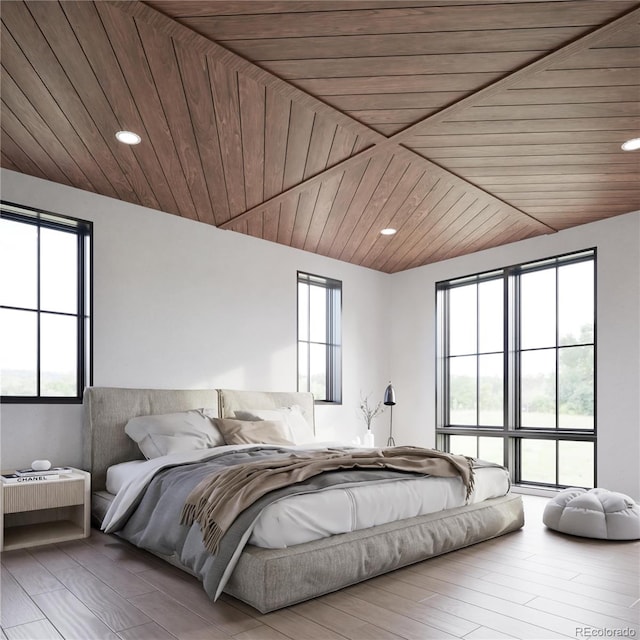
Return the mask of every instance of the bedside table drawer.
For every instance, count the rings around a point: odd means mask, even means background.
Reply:
[[[4,486],[4,513],[13,513],[68,506],[80,504],[84,502],[85,483],[84,479],[70,480],[61,481],[51,481],[35,483],[27,485],[12,485]]]

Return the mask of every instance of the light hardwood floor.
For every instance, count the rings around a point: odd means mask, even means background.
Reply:
[[[374,640],[410,640],[464,638],[471,640],[573,638],[640,638],[639,568],[640,542],[608,542],[569,537],[546,530],[540,519],[547,499],[524,495],[527,522],[524,530],[408,567],[326,596],[263,616],[230,597],[211,604],[197,580],[114,537],[93,530],[88,540],[2,553],[2,640],[34,640],[60,638],[83,640],[212,640],[217,639],[252,640]]]

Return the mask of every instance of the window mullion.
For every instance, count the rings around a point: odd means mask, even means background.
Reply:
[[[560,388],[559,373],[560,375],[559,365],[560,347],[559,324],[559,270],[557,266],[555,268],[555,429],[557,433],[559,426],[559,405],[560,396],[559,392]],[[556,441],[556,459],[558,455],[558,447]],[[556,473],[558,473],[558,466],[556,463]]]
[[[332,396],[332,400],[336,402],[342,402],[342,345],[342,329],[340,321],[341,317],[342,301],[341,289],[331,288],[332,308],[332,316],[331,320],[332,334],[332,377],[333,383]]]
[[[449,367],[448,324],[449,310],[447,289],[436,289],[436,293],[437,325],[436,329],[437,337],[436,382],[436,427],[443,427],[449,424]],[[448,438],[445,445],[448,447]]]
[[[36,258],[37,262],[36,277],[36,362],[36,397],[41,397],[41,308],[41,228],[38,224],[36,236],[37,242]]]
[[[508,436],[509,432],[514,427],[511,418],[514,401],[510,379],[513,369],[510,362],[511,356],[510,343],[513,331],[512,322],[513,315],[512,310],[513,301],[510,291],[511,275],[506,271],[502,275],[503,289],[503,405],[503,428],[502,432],[503,442],[503,463],[510,471],[510,481],[515,482],[514,468],[513,442]]]
[[[84,385],[84,380],[82,380],[80,374],[83,370],[84,352],[83,345],[86,344],[84,336],[84,309],[85,305],[84,300],[84,270],[83,266],[85,262],[84,253],[84,239],[81,234],[76,236],[78,249],[77,254],[76,278],[78,282],[77,291],[77,325],[76,342],[77,346],[76,359],[76,368],[77,374],[76,381],[77,395],[81,396]]]
[[[505,464],[510,470],[510,478],[512,483],[516,483],[520,481],[520,455],[519,438],[513,437],[509,438],[505,438]]]
[[[476,354],[475,353],[476,359],[476,426],[480,427],[480,343],[480,318],[479,320],[480,312],[480,286],[476,283],[476,342],[475,348]],[[479,442],[477,439],[477,447],[479,447]]]
[[[506,382],[508,386],[507,405],[505,409],[507,416],[507,430],[514,431],[520,427],[520,360],[519,355],[520,333],[520,287],[519,274],[507,270],[506,277],[505,307],[507,311],[505,315],[507,363]]]
[[[307,391],[311,391],[311,285],[309,282],[307,285],[307,340]]]

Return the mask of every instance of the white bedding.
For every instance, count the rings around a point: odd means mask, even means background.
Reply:
[[[353,487],[326,490],[320,493],[295,495],[270,505],[261,514],[255,525],[249,542],[254,545],[267,548],[282,548],[315,540],[332,535],[348,532],[465,505],[465,490],[460,478],[441,478],[437,477],[417,478],[410,479],[389,481]],[[474,503],[506,494],[509,488],[509,481],[504,468],[477,468],[475,475],[475,488],[468,503]]]
[[[411,476],[406,479],[380,482],[373,484],[329,489],[319,493],[294,495],[269,505],[255,522],[249,543],[260,547],[271,548],[282,548],[331,536],[465,505],[465,488],[460,478],[439,478],[435,477],[417,478]],[[152,460],[127,462],[111,467],[107,473],[107,490],[115,496],[101,527],[108,532],[117,530],[138,496],[156,472],[163,468],[182,462],[195,461],[212,455],[212,449],[166,456]],[[476,468],[474,489],[468,503],[474,503],[505,495],[510,488],[507,471],[498,467]],[[250,447],[254,445],[216,447],[215,454]],[[337,443],[319,443],[312,446],[323,448]],[[311,448],[307,445],[291,449]]]
[[[114,495],[116,495],[129,481],[134,479],[137,474],[141,471],[140,465],[144,464],[146,460],[136,460],[113,465],[107,469],[106,480],[106,491]]]

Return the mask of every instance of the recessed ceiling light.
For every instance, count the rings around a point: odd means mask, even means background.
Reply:
[[[379,232],[383,235],[388,235],[386,236],[394,235],[397,231],[396,229],[392,228],[387,228],[383,229]]]
[[[621,146],[621,148],[626,151],[631,151],[640,149],[640,138],[635,138],[625,141]]]
[[[141,137],[137,134],[130,131],[123,130],[118,132],[114,135],[120,142],[131,145],[135,145],[141,143]]]

